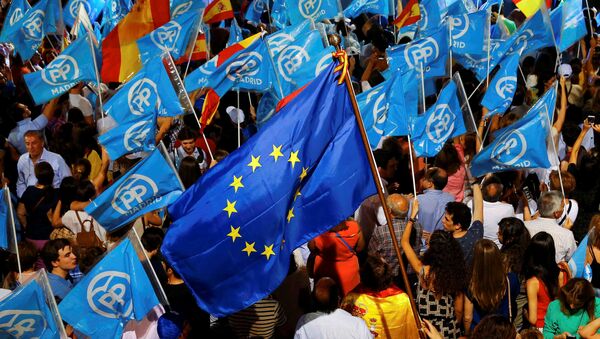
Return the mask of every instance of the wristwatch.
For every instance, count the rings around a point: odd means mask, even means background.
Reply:
[[[408,221],[414,223],[412,224],[416,223],[416,219],[412,218],[409,218]]]

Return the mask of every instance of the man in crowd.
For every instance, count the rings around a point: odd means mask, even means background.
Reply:
[[[433,231],[443,228],[442,221],[447,203],[455,201],[454,197],[448,193],[442,191],[447,184],[448,178],[446,171],[440,168],[433,167],[427,171],[421,181],[421,186],[423,189],[423,193],[417,196],[419,203],[419,210],[418,219],[423,227],[423,244],[427,243],[430,236]]]
[[[67,294],[71,291],[73,285],[71,281],[67,280],[69,276],[69,272],[75,269],[77,264],[77,257],[72,251],[70,243],[67,239],[59,238],[47,242],[44,246],[41,252],[41,256],[48,271],[48,279],[53,293],[58,302],[65,298]]]

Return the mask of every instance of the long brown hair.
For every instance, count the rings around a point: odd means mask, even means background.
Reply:
[[[473,298],[482,309],[489,312],[497,309],[506,292],[507,284],[506,271],[502,255],[494,242],[488,239],[481,239],[475,243],[474,252],[473,269],[469,286],[469,290]]]
[[[594,320],[595,316],[595,294],[594,289],[590,282],[582,278],[573,278],[567,282],[567,284],[561,288],[558,297],[560,301],[561,311],[566,315],[571,315],[581,310],[583,310],[588,313],[590,320]]]

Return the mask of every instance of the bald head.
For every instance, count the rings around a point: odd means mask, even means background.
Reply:
[[[315,285],[313,293],[313,297],[316,304],[317,310],[322,311],[329,313],[332,312],[338,308],[339,300],[340,299],[338,287],[336,283],[333,279],[328,277],[325,277],[318,280]]]
[[[409,206],[409,201],[403,195],[399,194],[392,194],[387,197],[386,201],[389,209],[394,217],[401,218],[405,218],[408,212]]]

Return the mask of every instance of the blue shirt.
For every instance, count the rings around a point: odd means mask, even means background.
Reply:
[[[423,228],[423,231],[431,233],[436,230],[443,229],[442,219],[445,213],[446,204],[449,202],[455,201],[455,198],[449,193],[434,189],[426,189],[424,193],[417,196],[419,203],[418,219]]]
[[[24,135],[27,131],[32,130],[41,130],[45,128],[48,123],[48,120],[44,114],[40,114],[37,118],[32,121],[30,117],[22,120],[18,122],[16,127],[12,129],[8,137],[8,142],[12,145],[18,150],[19,154],[27,153],[27,151],[24,140]]]
[[[35,165],[31,159],[29,153],[25,153],[20,156],[17,164],[18,178],[16,186],[17,186],[17,196],[20,198],[27,187],[35,185],[38,182],[34,172]],[[58,188],[63,178],[71,175],[70,169],[62,157],[58,154],[49,151],[43,148],[42,154],[38,162],[48,162],[52,167],[54,171],[53,187]]]
[[[47,273],[50,286],[55,297],[61,300],[65,298],[66,296],[71,290],[73,286],[71,282],[59,276],[49,272]]]

